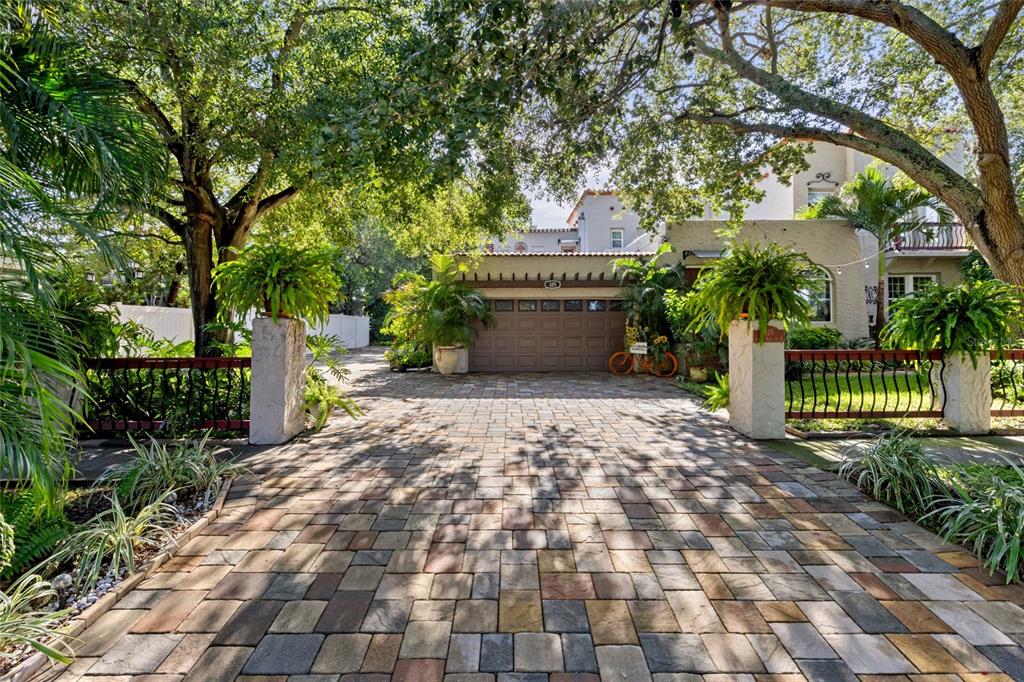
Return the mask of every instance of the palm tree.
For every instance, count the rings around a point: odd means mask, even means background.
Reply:
[[[124,215],[124,208],[142,203],[167,171],[162,144],[135,108],[122,84],[108,74],[81,63],[48,23],[48,10],[16,0],[0,0],[0,321],[0,466],[8,476],[31,483],[46,508],[59,505],[61,488],[68,471],[67,446],[77,417],[68,399],[79,383],[77,341],[60,319],[48,273],[61,266],[60,247],[41,236],[44,226],[65,226],[110,253],[99,234],[103,225]]]
[[[659,258],[672,251],[671,244],[665,243],[658,248],[654,255],[645,260],[634,256],[623,257],[615,260],[613,264],[613,272],[618,275],[623,297],[623,309],[632,325],[649,328],[651,335],[670,335],[664,298],[667,292],[683,287],[685,280],[679,265],[663,266],[658,264]]]
[[[886,249],[903,234],[915,231],[930,232],[932,225],[921,209],[930,208],[936,212],[941,227],[952,222],[952,213],[930,194],[918,186],[893,182],[888,179],[876,167],[868,167],[843,187],[839,195],[830,195],[808,208],[804,215],[811,218],[838,218],[848,220],[855,228],[864,230],[878,239],[879,249],[877,261],[878,292],[876,296],[876,313],[873,334],[877,348],[880,342],[880,332],[885,323],[884,302],[886,263]]]

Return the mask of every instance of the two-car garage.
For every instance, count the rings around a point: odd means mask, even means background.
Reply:
[[[612,269],[612,260],[623,255],[619,252],[577,253],[501,253],[478,255],[473,258],[465,281],[486,296],[494,321],[492,328],[481,329],[469,350],[469,370],[475,372],[581,371],[606,369],[609,355],[623,348],[626,318]]]
[[[494,321],[493,328],[481,330],[470,350],[469,364],[471,371],[572,371],[605,369],[610,354],[622,349],[625,327],[625,317],[618,299],[578,298],[567,299],[547,298],[519,298],[515,299],[493,299],[489,301]]]

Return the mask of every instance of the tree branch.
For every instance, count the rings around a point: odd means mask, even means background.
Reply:
[[[165,209],[154,205],[147,205],[143,207],[143,211],[148,215],[159,220],[177,235],[183,238],[186,225],[185,222],[175,216]]]
[[[982,74],[987,72],[998,50],[1021,10],[1024,9],[1024,0],[1002,0],[995,15],[980,44],[976,47],[978,67]]]
[[[953,171],[909,135],[853,107],[832,99],[814,94],[792,83],[780,75],[769,73],[746,60],[731,48],[728,42],[725,49],[717,49],[695,38],[696,49],[708,56],[726,64],[739,75],[766,90],[790,107],[829,119],[848,127],[857,135],[889,148],[923,160],[930,165],[941,166],[944,171]]]
[[[937,164],[922,169],[921,160],[882,143],[851,133],[812,126],[744,121],[727,115],[684,112],[674,117],[673,122],[689,121],[710,125],[720,125],[740,133],[761,133],[785,139],[806,139],[830,143],[856,150],[884,161],[905,172],[908,176],[919,179],[919,183],[933,194],[939,194],[940,187],[954,186],[959,192],[980,198],[980,190],[929,154],[928,158]]]
[[[260,217],[265,213],[286,203],[296,196],[301,188],[294,186],[289,187],[276,193],[272,194],[261,200],[257,203],[256,218]]]
[[[122,79],[121,82],[128,88],[140,111],[153,121],[161,135],[166,146],[179,162],[181,161],[183,149],[180,137],[170,120],[155,101],[141,89],[137,82],[127,79]]]
[[[179,239],[172,239],[163,235],[152,233],[139,233],[127,231],[110,231],[103,234],[108,237],[110,236],[149,239],[155,239],[163,242],[169,245],[176,246],[183,246],[183,241]]]
[[[885,25],[907,35],[939,63],[950,67],[969,58],[970,51],[960,39],[922,11],[897,0],[757,0],[757,4],[800,12],[818,12],[853,16]]]

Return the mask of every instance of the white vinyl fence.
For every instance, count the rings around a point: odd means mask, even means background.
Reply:
[[[192,315],[190,309],[165,307],[116,304],[119,320],[132,320],[152,331],[156,339],[164,339],[176,343],[193,339]],[[337,336],[348,349],[369,346],[369,317],[331,314],[327,323],[318,329],[309,329],[311,333]],[[251,318],[247,318],[245,325],[251,329]]]
[[[191,310],[186,308],[179,308],[152,306],[128,305],[119,303],[114,305],[117,310],[119,320],[131,320],[149,329],[157,340],[165,340],[175,343],[193,340],[193,324]]]

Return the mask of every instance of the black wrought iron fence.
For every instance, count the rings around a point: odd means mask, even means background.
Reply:
[[[941,363],[943,354],[936,350],[925,354],[910,350],[786,350],[785,354],[786,368],[786,419],[942,417]]]
[[[221,430],[249,431],[249,413],[251,357],[214,357],[210,358],[115,358],[86,360],[86,387],[89,398],[83,406],[85,421],[94,432],[165,430],[177,432],[210,428]]]
[[[992,415],[1001,417],[1024,416],[1024,349],[991,351],[991,364]]]

